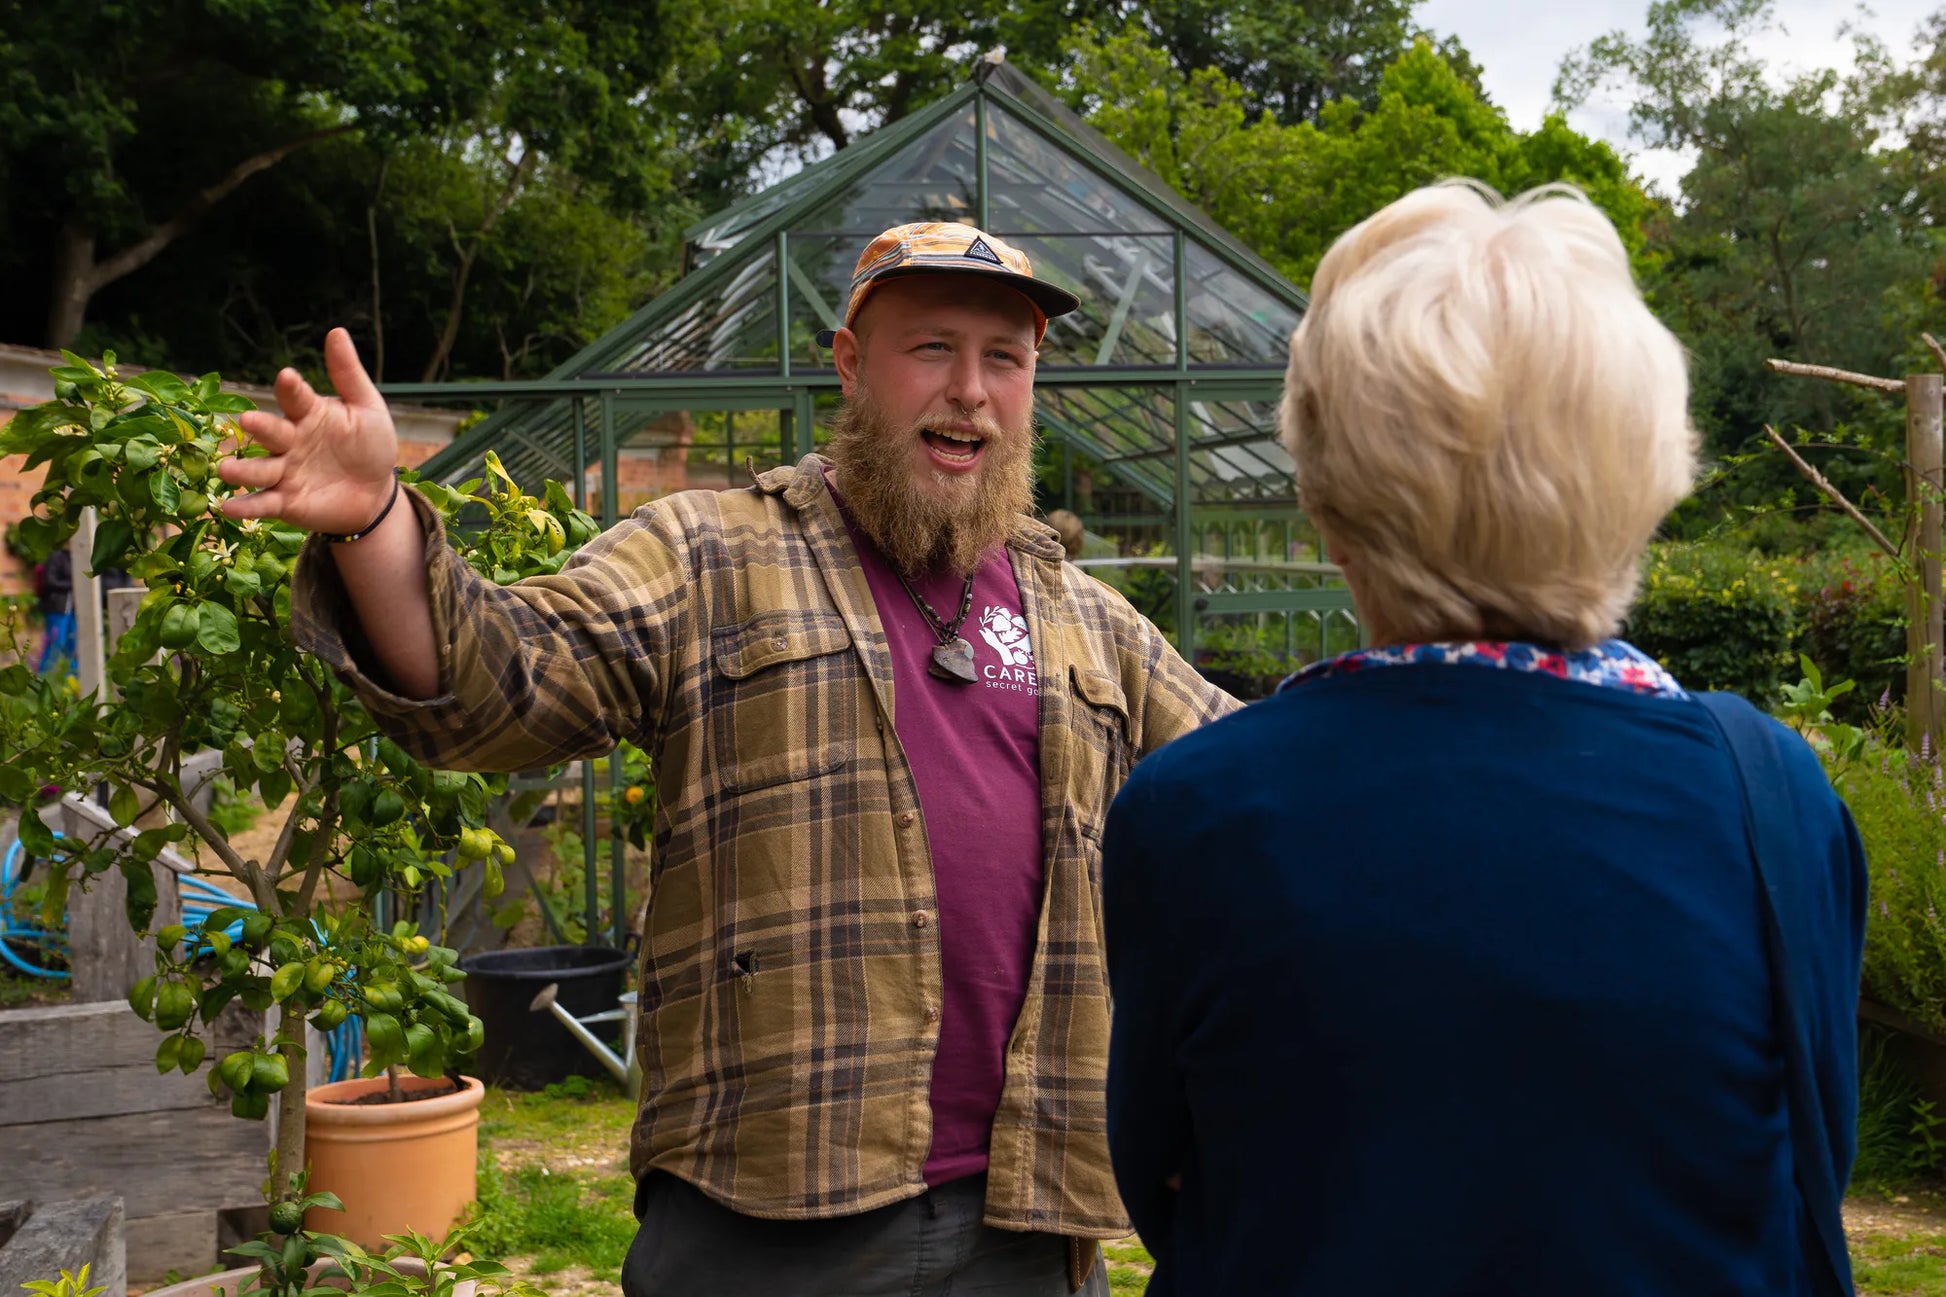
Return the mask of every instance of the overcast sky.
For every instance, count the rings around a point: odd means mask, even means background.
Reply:
[[[1421,0],[1417,20],[1439,35],[1457,34],[1483,70],[1484,88],[1517,130],[1537,128],[1549,107],[1553,81],[1565,54],[1616,28],[1638,36],[1644,31],[1648,0]],[[1851,13],[1903,60],[1915,52],[1914,34],[1922,20],[1946,0],[1873,0],[1869,11],[1833,0],[1776,0],[1775,13],[1780,30],[1751,43],[1753,51],[1777,67],[1804,70],[1825,67],[1850,68],[1850,43],[1839,37],[1838,26]],[[1577,130],[1604,138],[1633,156],[1636,171],[1674,197],[1688,161],[1681,156],[1644,150],[1627,136],[1626,101],[1577,111],[1569,120]]]

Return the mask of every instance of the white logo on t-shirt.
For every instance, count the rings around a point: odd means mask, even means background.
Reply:
[[[999,656],[1001,665],[1009,667],[1032,667],[1033,659],[1027,624],[1022,616],[1002,606],[988,606],[982,614],[979,622],[981,635]]]

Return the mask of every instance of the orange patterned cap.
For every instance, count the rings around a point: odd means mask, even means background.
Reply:
[[[871,290],[886,279],[932,273],[972,274],[1004,282],[1026,297],[1035,310],[1037,346],[1044,335],[1048,318],[1075,311],[1080,303],[1076,295],[1034,276],[1028,256],[1009,244],[970,225],[945,221],[899,225],[877,236],[861,254],[852,280],[843,324],[850,328]],[[832,329],[819,332],[817,342],[828,348],[836,334]]]

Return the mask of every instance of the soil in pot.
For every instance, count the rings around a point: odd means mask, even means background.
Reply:
[[[387,1094],[391,1082],[383,1076],[332,1083],[314,1088],[306,1095],[307,1159],[312,1168],[311,1191],[332,1191],[345,1205],[345,1212],[315,1209],[307,1213],[306,1228],[344,1236],[377,1253],[388,1246],[383,1236],[411,1229],[434,1238],[443,1237],[476,1193],[479,1108],[485,1087],[476,1078],[463,1078],[464,1088],[454,1093],[450,1080],[401,1076],[400,1088],[419,1097],[405,1102],[370,1102],[366,1096]]]

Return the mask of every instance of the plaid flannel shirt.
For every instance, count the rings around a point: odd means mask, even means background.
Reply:
[[[332,561],[314,540],[299,560],[292,626],[300,644],[333,666],[404,749],[448,769],[517,770],[603,754],[625,738],[652,754],[658,797],[640,998],[643,1099],[631,1143],[632,1172],[670,1171],[744,1215],[795,1220],[857,1213],[919,1194],[931,1137],[929,1097],[942,979],[938,929],[914,917],[937,908],[924,814],[892,721],[897,698],[886,637],[845,526],[815,456],[740,490],[678,493],[647,506],[582,549],[560,573],[500,588],[480,578],[453,555],[423,500],[411,497],[424,531],[442,694],[408,701],[368,675]],[[1110,1022],[1099,897],[1100,835],[1109,804],[1137,758],[1237,705],[1195,673],[1119,594],[1067,565],[1051,530],[1023,516],[1008,543],[1038,661],[1045,892],[1027,996],[1007,1047],[1006,1076],[992,1131],[986,1219],[994,1226],[1088,1238],[1127,1233],[1106,1149],[1104,1087]]]

